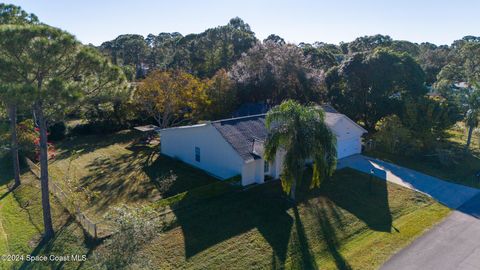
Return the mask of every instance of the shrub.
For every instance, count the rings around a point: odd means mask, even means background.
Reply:
[[[377,122],[376,127],[377,132],[374,136],[376,142],[378,147],[385,151],[389,153],[394,153],[398,151],[406,151],[407,154],[413,151],[414,145],[413,139],[411,133],[408,129],[404,127],[400,120],[398,116],[394,115],[390,115],[381,119]]]
[[[58,141],[64,139],[66,135],[66,126],[64,122],[58,122],[49,127],[49,137],[48,135],[49,140],[54,141]]]
[[[449,167],[454,166],[460,163],[464,158],[464,153],[465,152],[460,149],[452,148],[439,148],[435,149],[435,153],[436,152],[435,156],[437,156],[439,162],[442,166]]]
[[[155,180],[155,184],[160,192],[166,196],[170,196],[174,194],[169,194],[169,190],[171,190],[171,188],[176,181],[177,179],[177,175],[174,174],[173,171],[170,170],[170,172],[159,177],[160,178]]]
[[[147,269],[152,267],[149,259],[138,252],[155,237],[157,233],[163,230],[167,225],[163,217],[159,216],[152,208],[131,208],[124,206],[113,209],[113,213],[105,217],[114,224],[116,230],[112,237],[108,238],[100,248],[95,252],[95,258],[104,269]]]
[[[118,123],[111,121],[103,121],[101,122],[93,122],[84,124],[80,124],[76,126],[69,131],[69,135],[74,136],[78,136],[97,134],[107,134],[116,132],[130,127],[126,124],[120,125]]]
[[[32,119],[28,119],[17,124],[17,132],[19,147],[20,154],[25,156],[33,160],[35,157],[37,148],[36,141],[38,140],[39,134],[35,130],[34,123]]]

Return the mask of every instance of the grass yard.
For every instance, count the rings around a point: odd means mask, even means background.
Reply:
[[[480,170],[480,138],[478,136],[472,136],[472,142],[469,153],[462,159],[458,160],[457,164],[447,167],[438,162],[436,158],[428,157],[415,157],[415,158],[404,156],[399,153],[391,154],[378,151],[369,151],[364,154],[374,157],[416,170],[452,182],[477,188],[480,188],[480,179],[475,176]],[[466,143],[466,132],[461,128],[457,129],[453,129],[448,132],[449,136],[447,143],[450,147],[459,149],[459,151],[463,151]]]
[[[152,259],[154,265],[160,269],[257,269],[261,268],[314,269],[376,269],[392,255],[449,214],[450,210],[425,196],[383,181],[371,181],[368,175],[347,169],[336,172],[332,181],[324,183],[321,190],[308,191],[300,190],[299,203],[295,206],[286,200],[280,188],[280,183],[275,181],[240,192],[229,192],[224,195],[212,197],[196,193],[221,191],[224,187],[211,185],[216,180],[197,170],[176,161],[158,156],[156,147],[144,146],[133,143],[137,137],[130,132],[123,132],[108,138],[86,137],[64,142],[58,145],[59,155],[51,165],[56,177],[65,185],[78,183],[89,192],[72,190],[74,196],[96,193],[86,204],[93,213],[104,213],[113,205],[124,203],[131,205],[151,204],[152,200],[168,201],[172,198],[186,202],[187,207],[174,208],[174,226],[156,237],[142,249],[142,253]],[[80,227],[68,217],[61,206],[52,198],[53,218],[58,235],[50,243],[38,244],[42,226],[40,196],[38,189],[38,180],[28,173],[23,174],[24,184],[14,192],[8,193],[6,183],[11,180],[8,162],[2,162],[0,193],[5,194],[0,197],[0,252],[27,254],[92,254],[95,244],[87,242]],[[95,260],[91,255],[86,263],[40,263],[24,265],[24,269],[92,269]],[[177,176],[176,182],[158,183],[162,176],[170,174],[171,169]],[[22,266],[3,263],[0,268]],[[76,152],[72,159],[71,150]]]
[[[40,238],[43,231],[43,224],[39,182],[33,174],[26,172],[22,174],[22,185],[14,191],[10,192],[6,184],[12,181],[11,168],[11,164],[6,157],[0,157],[0,254],[22,254],[25,256],[28,254],[37,255],[62,254],[88,254],[91,250],[84,242],[84,237],[82,229],[75,223],[53,197],[51,197],[52,217],[56,233],[56,237],[48,243],[40,243]],[[56,269],[60,268],[69,269],[76,269],[82,265],[78,262],[74,263],[73,262],[63,263],[59,262],[30,264],[21,262],[16,262],[0,261],[0,269],[37,269]]]
[[[158,236],[142,252],[149,256],[160,269],[174,269],[178,268],[197,269],[257,269],[261,268],[316,269],[376,269],[393,254],[412,241],[426,230],[447,216],[450,210],[425,196],[407,189],[381,181],[370,181],[369,176],[349,169],[344,169],[336,173],[332,182],[326,182],[320,191],[314,191],[303,197],[298,205],[294,206],[283,198],[278,181],[204,202],[193,208],[175,210],[176,227]],[[369,183],[372,183],[372,193],[369,192]]]
[[[94,135],[68,139],[56,145],[58,152],[56,159],[50,166],[51,174],[55,181],[59,183],[63,189],[69,192],[76,201],[84,202],[83,208],[90,217],[100,220],[110,207],[121,204],[142,205],[181,193],[191,189],[218,181],[217,180],[203,172],[169,158],[159,155],[159,145],[148,145],[137,143],[141,134],[127,130],[105,136]],[[170,178],[171,174],[175,174],[176,178]]]

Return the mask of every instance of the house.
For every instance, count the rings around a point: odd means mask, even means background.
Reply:
[[[263,158],[263,148],[264,142],[267,137],[267,130],[265,126],[265,114],[254,115],[214,121],[188,126],[182,126],[158,130],[161,137],[161,153],[189,164],[201,169],[220,179],[225,179],[241,174],[242,185],[247,185],[255,183],[263,183],[266,175],[277,180],[280,176],[283,158],[283,154],[280,150],[272,162],[266,162]],[[361,136],[367,131],[343,114],[337,112],[328,106],[325,110],[325,120],[327,125],[337,137],[337,157],[341,158],[360,153],[361,149]]]

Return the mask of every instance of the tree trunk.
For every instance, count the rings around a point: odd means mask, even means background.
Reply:
[[[10,120],[11,140],[11,150],[13,165],[15,183],[13,189],[21,184],[20,177],[19,155],[18,150],[18,141],[16,128],[17,120],[17,108],[15,105],[11,105],[9,106],[8,107],[8,112]]]
[[[49,185],[48,162],[48,151],[47,132],[46,119],[45,119],[41,102],[37,101],[35,104],[35,110],[39,126],[40,132],[40,152],[41,190],[42,202],[43,214],[44,226],[45,230],[44,237],[45,240],[51,239],[54,235],[54,233],[51,216],[51,211],[49,197]]]
[[[296,199],[296,180],[293,180],[290,192],[290,197],[292,201],[295,201]]]
[[[471,141],[472,135],[474,128],[471,126],[469,126],[467,141],[465,149],[465,151],[468,151]]]

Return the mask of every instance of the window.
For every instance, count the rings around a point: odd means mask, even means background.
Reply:
[[[199,147],[195,147],[195,161],[200,162],[200,149]]]
[[[269,162],[265,161],[264,164],[264,173],[268,173],[269,171]]]

